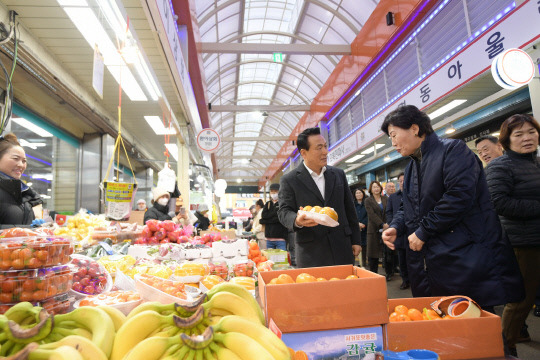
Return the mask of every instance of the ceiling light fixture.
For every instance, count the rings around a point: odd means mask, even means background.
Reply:
[[[384,158],[383,160],[386,162],[391,160],[390,156],[387,154]]]
[[[176,130],[173,128],[166,128],[163,123],[160,117],[158,116],[144,116],[145,119],[156,135],[172,135],[176,134]]]
[[[357,154],[359,155],[356,155],[349,159],[344,162],[348,163],[352,163],[360,159],[366,155],[361,154]]]
[[[445,134],[450,134],[455,132],[456,130],[453,125],[450,124],[446,129],[445,132]]]
[[[430,118],[432,120],[444,114],[458,106],[459,106],[467,101],[466,99],[457,99],[459,100],[454,100],[438,109],[431,113],[427,114]]]
[[[371,146],[369,147],[365,150],[360,153],[363,155],[367,155],[373,153],[375,150],[375,148],[378,149],[384,146],[384,144],[375,144],[375,146]]]
[[[235,181],[238,183],[242,183],[242,179],[239,178]]]
[[[49,132],[36,125],[25,119],[20,117],[13,117],[11,120],[21,126],[29,130],[42,137],[52,137],[53,135]]]
[[[22,147],[28,147],[35,150],[39,147],[45,147],[46,145],[46,143],[40,142],[33,143],[28,141],[24,139],[19,139],[19,142]]]
[[[34,184],[31,182],[27,182],[26,185],[30,187]]]

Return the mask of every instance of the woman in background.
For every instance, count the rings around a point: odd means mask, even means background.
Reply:
[[[381,230],[386,230],[387,226],[385,217],[388,196],[382,194],[383,189],[381,185],[378,181],[372,181],[369,187],[369,192],[371,196],[365,200],[365,207],[367,211],[368,218],[367,233],[367,253],[369,268],[369,270],[378,274],[379,258],[383,258],[383,245],[381,235]],[[388,272],[394,269],[384,269]]]
[[[364,204],[365,194],[362,189],[359,188],[354,191],[355,207],[361,233],[361,239],[360,243],[361,247],[361,266],[367,269],[367,233],[368,217],[366,208]]]

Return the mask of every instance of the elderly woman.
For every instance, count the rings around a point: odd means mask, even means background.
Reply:
[[[540,214],[540,162],[537,156],[537,149],[539,144],[540,126],[534,118],[528,115],[513,115],[501,124],[499,141],[505,150],[505,154],[491,161],[487,167],[486,174],[492,201],[514,249],[524,281],[526,294],[525,300],[517,303],[507,304],[504,310],[502,319],[503,329],[510,351],[516,355],[515,345],[521,329],[533,305],[537,291],[540,286]]]
[[[21,181],[22,175],[26,169],[27,164],[25,152],[18,142],[17,137],[13,134],[8,134],[0,138],[0,228],[5,228],[12,227],[16,225],[30,225],[35,218],[35,211],[39,213],[41,210],[43,201],[35,191]]]
[[[493,311],[493,306],[522,300],[524,294],[522,282],[516,260],[507,238],[503,236],[499,221],[491,202],[481,162],[462,140],[441,139],[433,131],[429,117],[413,105],[399,107],[387,115],[382,125],[382,131],[390,136],[393,146],[403,156],[410,156],[411,160],[405,171],[402,207],[395,215],[388,229],[383,232],[383,240],[391,249],[398,233],[405,235],[408,241],[407,258],[412,294],[416,297],[462,295],[469,296],[483,307]]]

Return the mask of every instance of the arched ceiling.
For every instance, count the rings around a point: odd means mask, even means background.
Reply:
[[[373,0],[196,0],[196,11],[202,43],[203,58],[208,95],[210,103],[211,126],[219,132],[225,141],[216,154],[218,177],[228,180],[242,179],[244,183],[255,183],[264,173],[296,125],[344,54],[350,54],[350,45],[379,2]],[[277,57],[271,52],[282,53],[282,58]],[[275,44],[276,51],[266,44]]]

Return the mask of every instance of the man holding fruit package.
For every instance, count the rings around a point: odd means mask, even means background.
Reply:
[[[296,232],[296,262],[298,268],[350,264],[354,264],[355,258],[360,252],[360,231],[352,196],[343,170],[327,165],[328,148],[326,140],[320,133],[320,128],[308,128],[298,135],[297,148],[304,161],[296,169],[283,176],[280,181],[279,201],[280,205],[278,212],[280,222],[291,231]],[[321,225],[302,210],[310,206],[313,211],[323,208],[340,224],[334,227]]]

